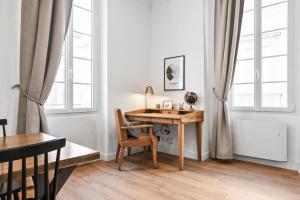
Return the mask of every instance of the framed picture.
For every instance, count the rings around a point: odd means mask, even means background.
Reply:
[[[162,109],[165,109],[172,110],[173,105],[173,101],[171,100],[164,100],[163,102]]]
[[[164,91],[168,91],[185,90],[185,56],[183,55],[181,56],[172,57],[166,58],[164,60]]]

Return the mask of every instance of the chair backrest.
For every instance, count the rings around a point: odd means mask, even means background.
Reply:
[[[38,174],[42,171],[39,171],[38,158],[39,155],[44,155],[43,171],[44,177],[44,184],[43,182],[45,196],[43,199],[47,200],[52,199],[50,200],[55,200],[57,191],[58,172],[59,168],[60,158],[60,150],[65,146],[66,142],[66,138],[55,138],[55,139],[48,141],[17,148],[4,150],[0,150],[0,163],[4,163],[8,162],[7,192],[7,199],[11,200],[12,190],[13,165],[13,161],[22,160],[22,200],[26,200],[26,188],[27,190],[26,181],[26,158],[34,157],[34,174],[33,179],[34,181],[35,199],[39,199],[38,188],[38,180]],[[55,165],[53,181],[52,182],[53,184],[51,188],[49,182],[48,157],[48,153],[57,150]],[[51,189],[53,191],[48,191]]]
[[[0,119],[0,126],[2,126],[3,132],[3,136],[6,137],[6,132],[5,127],[7,124],[7,119]]]
[[[125,129],[121,129],[121,127],[126,126],[122,113],[120,109],[115,109],[115,117],[117,129],[118,138],[119,142],[120,142],[124,141],[128,139],[127,131]]]

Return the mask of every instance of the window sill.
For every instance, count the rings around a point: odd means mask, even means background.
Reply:
[[[97,111],[97,109],[95,108],[91,109],[83,109],[69,110],[65,109],[51,110],[47,110],[45,111],[47,115],[64,115],[81,114],[85,114],[96,113]]]
[[[261,113],[265,112],[272,113],[292,113],[296,111],[296,106],[294,105],[292,106],[291,106],[287,108],[262,108],[258,109],[247,107],[230,107],[229,110],[235,112],[246,112]]]

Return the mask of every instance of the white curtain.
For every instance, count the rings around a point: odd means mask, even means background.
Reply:
[[[239,41],[244,4],[244,0],[215,0],[214,21],[214,82],[213,95],[213,103],[212,107],[213,111],[213,119],[211,141],[211,157],[217,159],[225,160],[233,158],[233,146],[229,111],[227,99],[232,85],[234,74]]]
[[[63,44],[69,21],[72,5],[72,0],[22,0],[21,21],[20,67],[20,85],[14,86],[20,89],[18,120],[17,133],[40,132],[48,132],[48,128],[47,121],[43,106],[47,99],[54,81],[59,64]]]

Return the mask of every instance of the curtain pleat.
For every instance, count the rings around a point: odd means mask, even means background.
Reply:
[[[20,67],[20,83],[18,86],[20,90],[17,131],[19,133],[43,132],[48,133],[48,127],[47,120],[44,109],[44,105],[50,92],[59,66],[61,53],[69,22],[72,5],[72,0],[22,0],[21,21]]]
[[[214,79],[215,81],[213,91],[215,97],[213,107],[214,111],[213,114],[213,122],[211,142],[211,156],[212,158],[224,160],[233,159],[233,147],[232,136],[228,103],[228,97],[232,84],[233,80],[238,49],[242,18],[243,16],[244,0],[215,0],[214,44]]]

